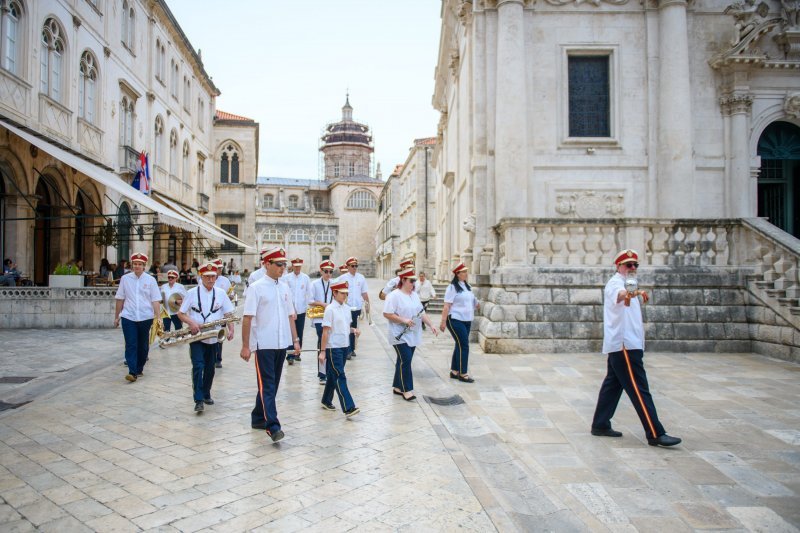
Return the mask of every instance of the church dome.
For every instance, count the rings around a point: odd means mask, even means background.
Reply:
[[[325,151],[326,148],[333,146],[351,145],[366,148],[371,152],[373,150],[372,137],[368,125],[353,121],[352,116],[352,108],[349,102],[349,94],[345,104],[342,108],[342,120],[338,122],[329,124],[325,127],[325,131],[321,138],[322,144],[320,150]]]

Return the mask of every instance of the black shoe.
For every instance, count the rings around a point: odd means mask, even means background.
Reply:
[[[624,435],[620,432],[610,428],[606,429],[599,429],[591,428],[591,434],[595,436],[614,437],[621,437]]]
[[[215,368],[222,368],[222,366],[221,362],[216,362],[215,364]]]
[[[329,404],[322,402],[322,408],[329,411],[334,411],[337,409],[331,404]]]
[[[126,380],[130,382],[135,382],[137,379],[136,375],[128,373],[125,377]]]
[[[459,375],[457,378],[459,381],[467,383],[474,383],[475,380],[469,376],[465,375]]]
[[[277,442],[284,438],[285,435],[283,431],[279,429],[274,433],[273,433],[268,430],[266,432],[273,442]]]
[[[358,407],[354,407],[349,410],[345,412],[346,417],[349,418],[359,413],[360,409]]]
[[[203,412],[204,410],[204,405],[203,401],[196,401],[195,404],[194,411],[197,412]]]
[[[301,358],[298,354],[296,357],[295,355],[295,360],[298,362],[302,361],[301,360]]]
[[[355,351],[351,352],[350,356],[352,357],[356,357],[356,355],[357,355]]]
[[[449,375],[450,377],[450,379],[457,379],[459,378],[459,374],[453,374],[451,371]]]
[[[207,405],[214,405],[215,402],[214,401],[212,398],[208,398],[203,400],[203,403]]]
[[[292,366],[294,363],[294,359],[288,358],[287,357],[287,361],[288,365]]]
[[[351,354],[349,354],[346,356],[346,360],[351,360]]]
[[[652,446],[662,446],[667,447],[676,445],[682,442],[680,438],[670,436],[666,434],[664,434],[654,439],[648,438],[648,444]]]
[[[251,423],[251,428],[254,429],[263,431],[266,430],[267,426],[266,427],[266,422],[259,424],[255,424]]]

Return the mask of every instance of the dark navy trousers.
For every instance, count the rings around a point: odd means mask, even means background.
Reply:
[[[638,415],[648,438],[655,438],[666,433],[658,418],[656,410],[649,389],[643,362],[644,351],[639,349],[624,350],[610,353],[607,360],[607,374],[602,384],[592,424],[592,429],[611,429],[611,422],[623,390],[626,392]]]
[[[295,323],[297,336],[300,340],[299,339],[300,348],[302,349],[304,327],[306,315],[305,313],[298,314]],[[293,354],[294,350],[294,346],[293,344],[286,349],[292,353],[287,354],[287,359],[292,360],[297,357]]]
[[[395,371],[393,383],[393,387],[399,389],[403,392],[407,392],[413,390],[413,377],[411,365],[415,347],[411,347],[404,343],[403,344],[393,345],[397,356],[396,358]]]
[[[200,401],[211,398],[210,391],[212,386],[215,373],[215,360],[218,343],[214,344],[205,344],[200,341],[190,343],[190,355],[192,366],[192,374],[193,396],[194,401]]]
[[[136,322],[125,318],[121,318],[121,326],[125,341],[125,359],[130,374],[136,376],[142,373],[149,353],[149,333],[154,319],[149,319]]]
[[[314,324],[317,335],[317,350],[319,351],[321,347],[321,340],[323,331],[323,327],[321,323]],[[322,372],[323,368],[318,362],[318,378],[322,380],[322,379],[326,379],[326,373]],[[326,357],[326,368],[327,366],[327,355]]]
[[[463,374],[468,374],[469,350],[469,336],[471,325],[471,321],[463,321],[455,319],[448,315],[446,322],[446,326],[455,342],[451,363],[451,371]]]
[[[333,400],[333,395],[335,390],[339,400],[343,413],[355,407],[355,405],[348,388],[345,372],[345,365],[348,348],[343,348],[329,348],[326,352],[326,373],[328,377],[323,393],[322,400],[323,404],[331,404]]]
[[[163,323],[163,327],[165,332],[169,332],[171,328],[170,325],[174,325],[174,328],[176,331],[182,329],[183,325],[181,321],[178,317],[177,313],[172,315],[168,318],[162,318]]]
[[[358,310],[356,311],[351,311],[351,318],[352,316],[351,324],[351,328],[358,328],[358,318],[362,310]],[[355,349],[355,334],[351,332],[349,336],[349,352],[350,354],[354,353]]]
[[[251,414],[251,425],[266,425],[267,430],[274,433],[281,428],[276,407],[276,397],[283,367],[286,357],[286,349],[274,350],[257,350],[255,359],[258,387],[258,391],[254,408]]]

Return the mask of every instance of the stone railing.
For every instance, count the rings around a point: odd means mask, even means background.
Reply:
[[[88,288],[22,287],[15,288],[0,288],[0,300],[7,311],[0,316],[0,328],[113,328],[116,287]]]

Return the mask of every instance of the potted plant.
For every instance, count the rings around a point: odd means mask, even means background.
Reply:
[[[77,266],[69,264],[58,264],[55,269],[52,275],[49,276],[49,287],[74,288],[84,287],[84,277],[80,273]]]

